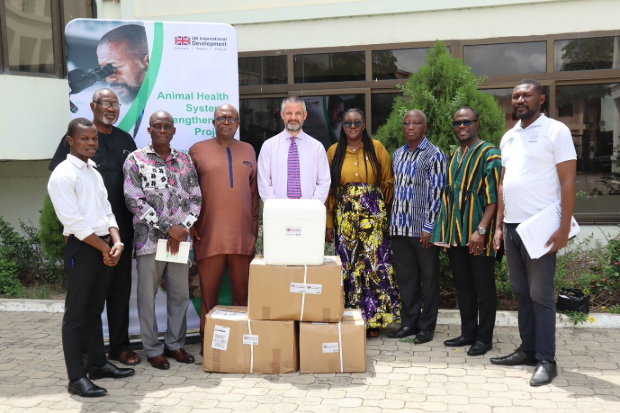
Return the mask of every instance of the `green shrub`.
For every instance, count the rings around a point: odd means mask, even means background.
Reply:
[[[620,314],[620,304],[615,304],[607,309],[608,312],[614,314]]]
[[[452,271],[447,253],[443,249],[440,253],[440,297],[444,303],[453,301],[456,297],[456,291],[453,279]],[[498,298],[514,299],[509,279],[507,263],[504,258],[501,263],[497,262],[495,264],[495,268],[496,286]]]
[[[63,226],[58,219],[49,195],[47,195],[44,202],[39,222],[40,226],[39,239],[44,253],[47,259],[54,262],[62,263],[62,255],[64,250],[65,244],[63,233]]]
[[[579,323],[583,324],[584,323],[589,320],[589,315],[585,313],[578,311],[566,311],[562,313],[565,315],[576,325]]]
[[[11,278],[11,274],[15,273],[18,281],[22,285],[26,285],[48,283],[58,283],[64,280],[64,272],[59,262],[48,260],[43,253],[41,243],[39,237],[39,230],[29,221],[26,223],[20,220],[20,227],[21,233],[16,231],[3,217],[0,217],[0,260],[4,261],[5,278]]]
[[[471,68],[458,59],[452,58],[443,42],[437,42],[436,46],[428,51],[426,62],[417,73],[412,74],[405,86],[399,85],[404,96],[395,98],[392,111],[386,124],[380,128],[375,136],[392,153],[406,142],[401,129],[405,113],[412,109],[419,109],[426,114],[429,126],[427,135],[431,141],[448,153],[457,144],[452,123],[453,115],[460,106],[468,105],[478,110],[480,114],[480,125],[479,134],[480,138],[497,146],[506,129],[505,113],[494,97],[477,88],[485,80],[471,73]]]
[[[596,242],[594,248],[588,248],[592,241],[592,236],[580,241],[570,241],[568,247],[562,254],[558,255],[558,260],[555,283],[556,290],[562,287],[579,288],[586,294],[591,295],[591,306],[609,306],[618,301],[620,294],[619,286],[620,282],[620,238],[610,239],[605,247],[600,241]]]
[[[0,259],[0,293],[5,294],[9,297],[21,298],[26,296],[26,288],[19,282],[17,271],[18,265],[4,258]]]

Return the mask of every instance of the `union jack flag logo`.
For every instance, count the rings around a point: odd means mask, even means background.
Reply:
[[[190,43],[190,37],[188,36],[175,36],[175,45],[189,45]]]

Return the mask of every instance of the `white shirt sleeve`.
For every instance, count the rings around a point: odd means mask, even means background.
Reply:
[[[80,241],[94,233],[93,230],[88,222],[79,211],[77,195],[75,191],[75,181],[73,177],[52,174],[48,186],[48,191],[57,216],[59,220],[65,227],[64,234],[74,234]]]
[[[557,164],[570,160],[576,160],[577,158],[575,147],[573,141],[572,135],[569,128],[562,124],[556,134],[554,134],[553,140],[554,156],[556,165]]]

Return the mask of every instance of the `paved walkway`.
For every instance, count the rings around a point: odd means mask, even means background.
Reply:
[[[570,328],[558,330],[558,360],[560,374],[549,387],[531,388],[528,383],[533,368],[491,366],[488,358],[511,352],[518,341],[518,330],[512,327],[497,327],[495,348],[483,358],[466,357],[466,348],[448,349],[441,344],[446,338],[458,336],[459,326],[438,326],[433,343],[417,346],[382,337],[368,341],[368,372],[363,374],[279,375],[245,375],[207,374],[202,369],[198,345],[187,346],[190,353],[197,355],[198,365],[182,365],[171,360],[171,369],[167,371],[154,370],[144,361],[139,365],[135,376],[127,380],[102,379],[96,383],[108,389],[109,395],[98,399],[84,399],[69,395],[66,390],[67,383],[60,338],[61,314],[22,312],[0,312],[0,412],[104,411],[109,412],[230,412],[234,411],[313,412],[452,412],[497,413],[512,412],[527,413],[620,411],[620,330]]]

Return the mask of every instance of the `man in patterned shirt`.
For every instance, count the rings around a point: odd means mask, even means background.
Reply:
[[[157,111],[150,118],[148,131],[153,143],[132,153],[124,163],[124,192],[127,206],[134,215],[133,222],[135,232],[134,245],[137,260],[138,282],[138,310],[143,347],[151,366],[160,369],[169,369],[167,356],[183,363],[193,363],[195,358],[183,350],[186,332],[186,313],[189,302],[188,263],[176,263],[154,260],[159,239],[167,239],[167,248],[173,254],[178,253],[180,242],[190,241],[189,230],[199,216],[202,199],[196,171],[189,156],[172,148],[170,143],[176,131],[172,116],[164,111]],[[158,331],[155,313],[155,299],[162,274],[165,278],[167,299],[167,329],[163,344],[158,341]]]
[[[390,229],[396,274],[402,299],[401,320],[401,329],[387,332],[389,338],[401,338],[416,334],[415,344],[427,343],[432,340],[437,319],[439,298],[439,248],[430,242],[436,216],[439,210],[446,169],[446,156],[439,148],[429,142],[425,135],[428,127],[425,114],[418,110],[412,110],[406,113],[403,122],[403,132],[407,143],[395,152],[393,158],[393,169],[395,177],[395,184]],[[424,296],[424,310],[421,311],[422,296]]]

